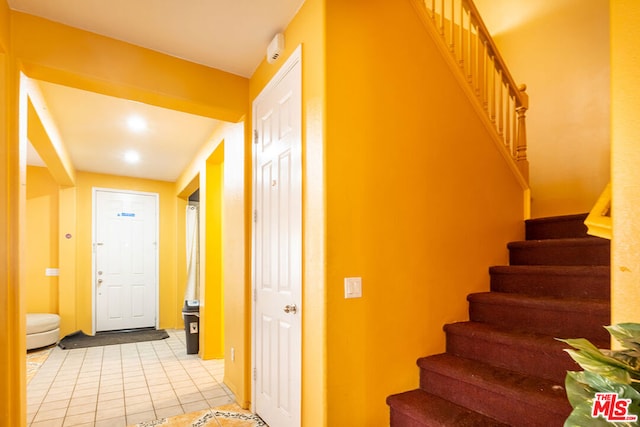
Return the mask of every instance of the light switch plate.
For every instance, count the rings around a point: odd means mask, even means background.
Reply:
[[[345,298],[358,298],[362,297],[362,277],[349,277],[344,279]]]
[[[59,269],[57,268],[46,268],[45,272],[45,276],[49,277],[52,276],[59,276]]]

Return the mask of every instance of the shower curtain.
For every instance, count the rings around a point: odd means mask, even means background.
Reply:
[[[186,207],[186,253],[187,281],[185,293],[185,301],[192,302],[199,300],[199,213],[199,209],[197,205],[192,202]]]

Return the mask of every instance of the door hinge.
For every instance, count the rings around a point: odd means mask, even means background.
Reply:
[[[253,370],[253,379],[254,381],[257,380],[257,370],[255,367]]]
[[[256,222],[257,222],[258,218],[258,211],[256,210],[254,210],[253,215],[253,221]]]
[[[258,129],[254,130],[254,144],[258,144],[259,138],[258,130],[256,130]]]

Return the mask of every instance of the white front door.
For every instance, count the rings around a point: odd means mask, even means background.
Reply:
[[[115,190],[94,189],[94,269],[95,319],[96,331],[104,331],[150,327],[156,327],[157,257],[158,228],[157,221],[158,194],[122,192]]]
[[[254,322],[255,355],[254,368],[255,411],[270,425],[276,427],[300,426],[301,386],[301,273],[302,253],[301,234],[302,200],[301,157],[301,75],[300,52],[299,48],[254,102],[255,156],[254,182],[255,186],[255,232],[254,287],[255,291]]]

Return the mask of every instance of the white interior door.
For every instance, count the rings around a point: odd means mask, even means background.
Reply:
[[[301,250],[301,197],[301,73],[300,54],[298,50],[254,102],[255,156],[255,247],[254,284],[255,290],[254,323],[255,352],[254,369],[255,411],[271,426],[286,427],[300,425],[301,388]]]
[[[157,211],[158,195],[112,191],[95,189],[94,194],[94,279],[96,308],[95,313],[96,331],[104,331],[150,327],[156,327],[157,263]]]

